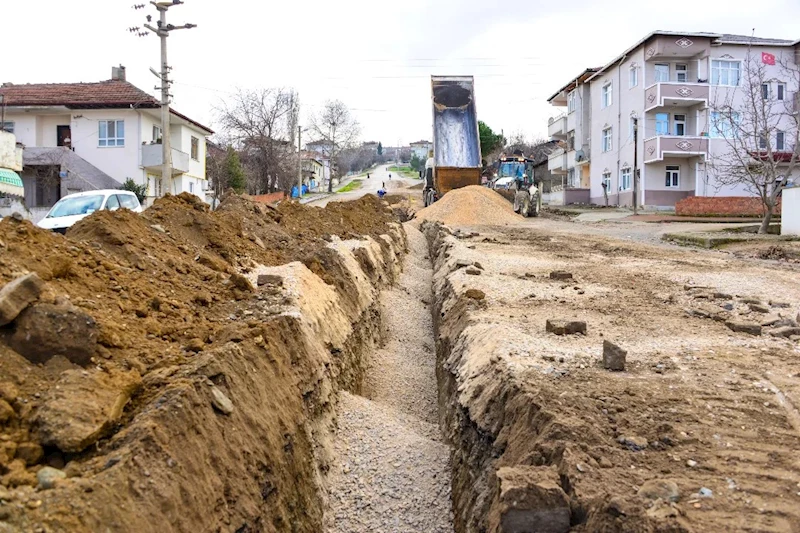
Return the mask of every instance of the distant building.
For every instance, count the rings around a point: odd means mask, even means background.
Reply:
[[[409,145],[412,152],[415,155],[420,159],[427,160],[429,152],[432,147],[431,141],[422,140],[421,141],[413,142]]]

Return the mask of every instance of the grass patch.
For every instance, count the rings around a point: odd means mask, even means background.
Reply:
[[[336,191],[340,193],[349,192],[358,189],[362,186],[362,181],[364,180],[358,179],[355,179]]]
[[[415,170],[410,166],[406,165],[399,166],[395,165],[396,166],[391,166],[386,169],[390,172],[394,172],[402,175],[408,178],[415,178],[419,179],[419,172]]]

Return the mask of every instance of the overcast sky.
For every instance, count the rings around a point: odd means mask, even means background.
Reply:
[[[214,107],[237,86],[245,88],[288,86],[299,90],[304,124],[326,99],[341,99],[353,110],[362,127],[362,140],[382,141],[387,146],[431,138],[430,74],[470,74],[476,76],[476,98],[479,117],[497,131],[523,132],[530,138],[545,135],[548,117],[558,113],[545,99],[586,67],[602,65],[653,30],[721,32],[781,38],[800,39],[800,0],[712,0],[659,3],[658,10],[639,0],[572,0],[568,2],[510,0],[497,4],[483,0],[406,0],[395,3],[367,0],[290,0],[286,2],[246,0],[186,0],[186,4],[169,9],[169,23],[196,23],[199,28],[173,33],[169,40],[169,60],[174,69],[174,108],[205,124],[216,126]],[[135,12],[130,5],[147,0],[9,2],[2,3],[4,53],[0,66],[0,80],[16,83],[97,81],[109,78],[112,65],[125,64],[130,82],[153,94],[158,80],[147,70],[159,67],[158,37],[136,38],[125,28],[143,24],[145,13],[157,14],[152,6]]]

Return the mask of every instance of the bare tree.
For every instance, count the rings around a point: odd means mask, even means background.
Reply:
[[[293,89],[279,88],[265,88],[253,90],[238,90],[230,100],[223,102],[217,110],[220,122],[227,136],[241,153],[241,158],[248,175],[248,188],[251,193],[257,194],[290,188],[296,175],[296,166],[292,141],[297,118],[298,104],[297,94]]]
[[[360,131],[359,124],[352,115],[348,107],[342,102],[338,100],[326,102],[321,112],[311,118],[310,128],[316,136],[324,141],[323,152],[329,159],[331,166],[331,175],[328,186],[328,192],[332,192],[334,172],[338,154],[344,149],[352,147],[357,139]]]
[[[797,91],[800,80],[800,70],[792,57],[780,57],[778,62],[783,80],[777,80],[770,75],[767,63],[770,59],[750,49],[743,64],[741,85],[730,89],[718,87],[710,122],[712,136],[721,138],[725,149],[711,155],[708,161],[709,171],[715,177],[716,188],[741,186],[761,199],[764,214],[758,233],[767,233],[779,196],[795,169],[800,155],[800,117],[795,108],[797,104],[796,93],[790,98],[787,88]],[[778,90],[779,83],[784,86]]]

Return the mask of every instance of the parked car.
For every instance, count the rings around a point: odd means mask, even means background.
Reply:
[[[52,230],[64,234],[68,228],[94,212],[103,209],[113,211],[122,208],[126,208],[138,213],[142,212],[142,208],[135,194],[129,191],[121,190],[94,190],[68,195],[59,200],[42,220],[37,225],[42,228]]]

